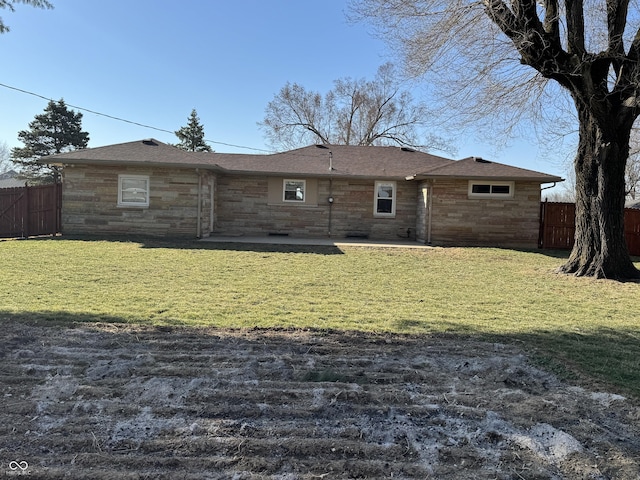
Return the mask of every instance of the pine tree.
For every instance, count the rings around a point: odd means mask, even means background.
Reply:
[[[14,4],[19,3],[30,5],[39,8],[46,8],[50,9],[54,7],[49,1],[45,0],[0,0],[0,8],[8,8],[12,13],[15,9]],[[8,27],[0,16],[0,34],[7,32],[11,29]]]
[[[175,146],[184,150],[195,152],[211,152],[212,150],[210,146],[205,143],[204,136],[204,127],[200,124],[200,120],[195,109],[193,109],[188,121],[188,125],[179,129],[175,134],[181,142]]]
[[[56,102],[50,100],[43,114],[36,115],[34,120],[29,123],[29,130],[19,131],[18,137],[25,147],[12,149],[11,157],[14,162],[22,166],[22,173],[27,177],[33,179],[43,179],[55,177],[56,173],[55,168],[37,162],[41,157],[86,148],[89,141],[89,133],[82,131],[82,114],[68,109],[63,99]]]

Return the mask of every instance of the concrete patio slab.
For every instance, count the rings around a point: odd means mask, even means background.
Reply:
[[[202,242],[221,243],[265,244],[280,245],[326,246],[350,246],[367,247],[400,248],[425,249],[432,248],[431,246],[409,240],[388,241],[380,241],[357,238],[309,238],[282,236],[277,235],[269,236],[235,236],[214,235],[201,239]]]

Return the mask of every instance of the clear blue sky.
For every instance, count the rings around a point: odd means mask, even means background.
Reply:
[[[394,60],[385,44],[370,34],[367,25],[347,23],[345,0],[183,0],[179,2],[164,0],[51,0],[55,9],[43,10],[18,4],[15,12],[0,9],[0,15],[12,31],[0,36],[1,83],[57,100],[63,97],[68,104],[171,131],[185,125],[192,108],[196,108],[208,140],[218,142],[211,145],[216,151],[251,153],[255,150],[234,148],[226,144],[269,150],[257,123],[262,120],[266,105],[288,81],[325,93],[337,78],[372,78],[380,64]],[[456,140],[457,159],[474,155],[521,167],[566,177],[561,159],[541,159],[536,145],[515,140],[512,147],[500,150],[465,135]],[[22,146],[16,135],[46,107],[46,100],[0,86],[0,141],[11,147]],[[90,147],[154,137],[163,142],[177,142],[174,135],[106,118],[83,111],[83,128],[90,133]],[[427,89],[417,88],[413,96],[419,98]]]

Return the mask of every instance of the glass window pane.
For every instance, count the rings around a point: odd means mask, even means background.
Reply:
[[[383,198],[379,198],[377,201],[377,213],[392,213],[392,200],[390,197],[389,199]]]
[[[284,201],[304,201],[305,189],[305,181],[285,181],[284,194]]]
[[[492,189],[491,193],[498,194],[504,194],[508,195],[510,192],[510,186],[508,185],[492,185]]]
[[[389,185],[379,185],[378,190],[378,198],[392,198],[393,196],[393,186]]]
[[[491,185],[487,184],[473,184],[472,187],[472,193],[481,194],[490,194],[491,192]]]
[[[123,178],[122,181],[122,195],[121,193],[122,202],[139,203],[147,203],[147,179]]]

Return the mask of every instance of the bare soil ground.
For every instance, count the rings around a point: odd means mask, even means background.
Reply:
[[[569,385],[530,364],[525,353],[512,346],[441,337],[416,338],[382,335],[260,330],[242,331],[141,327],[107,324],[85,324],[64,328],[2,322],[3,340],[0,346],[0,477],[24,476],[52,479],[329,479],[338,478],[479,479],[640,479],[640,407],[637,401],[618,395]]]

